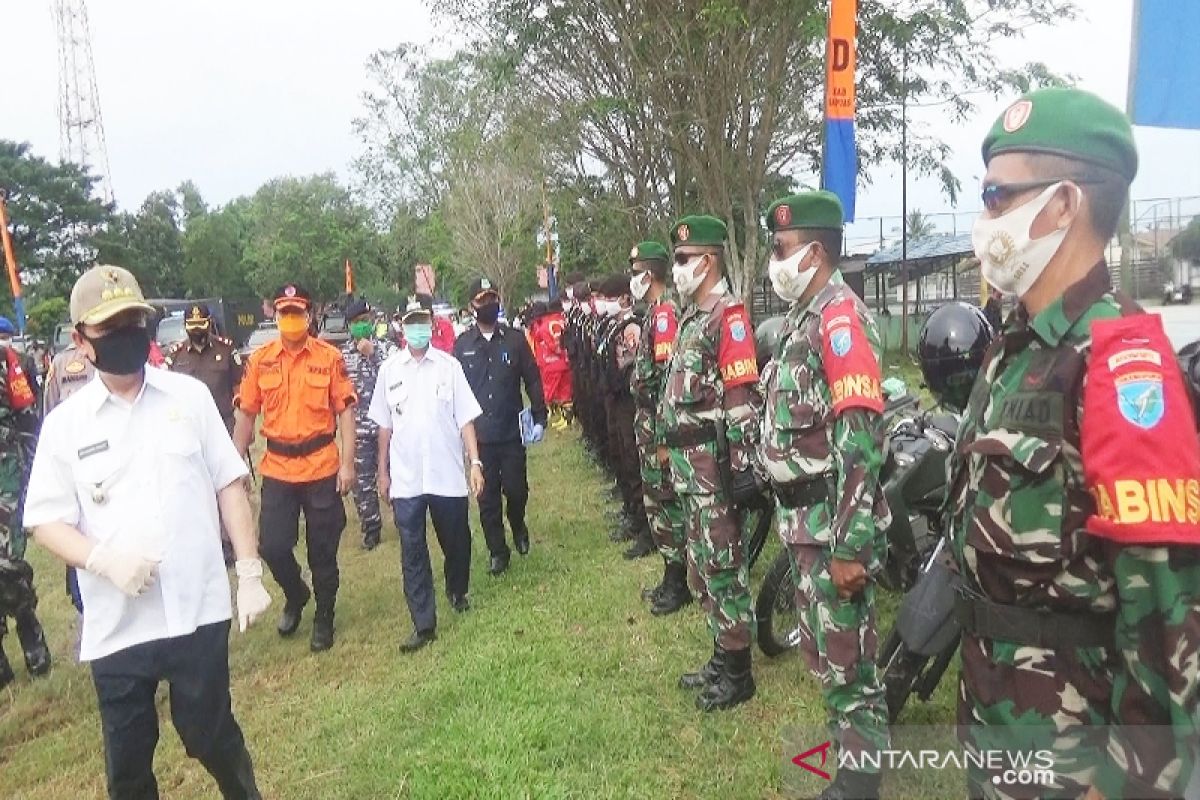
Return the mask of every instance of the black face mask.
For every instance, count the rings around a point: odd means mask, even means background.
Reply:
[[[476,317],[479,322],[486,325],[492,325],[496,324],[499,314],[499,303],[495,301],[491,301],[483,304],[476,308]]]
[[[206,329],[195,329],[193,330],[188,330],[187,335],[192,342],[198,345],[202,345],[207,342],[209,333]]]
[[[133,375],[145,366],[150,352],[150,338],[146,327],[132,325],[116,329],[101,337],[85,337],[95,350],[94,364],[97,370],[111,375]]]

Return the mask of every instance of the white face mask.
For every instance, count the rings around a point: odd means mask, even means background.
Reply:
[[[769,261],[768,273],[775,293],[786,302],[794,303],[803,295],[817,272],[816,264],[801,272],[800,265],[815,244],[811,241],[791,256],[781,261],[773,258]]]
[[[701,254],[694,257],[682,266],[672,265],[672,276],[677,291],[682,299],[690,299],[695,292],[704,281],[705,273],[697,275],[696,271],[707,254]]]
[[[633,278],[630,283],[631,294],[636,301],[642,301],[646,294],[647,294],[652,282],[650,273],[645,271]]]
[[[1057,252],[1071,226],[1053,232],[1039,239],[1030,239],[1030,228],[1036,218],[1046,207],[1063,182],[1049,187],[1038,196],[994,219],[978,218],[973,226],[972,241],[975,254],[980,260],[982,275],[987,282],[1005,295],[1020,297],[1027,293]]]

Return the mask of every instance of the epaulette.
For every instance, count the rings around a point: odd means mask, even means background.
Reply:
[[[231,339],[223,336],[217,335],[213,337],[217,342],[233,348],[237,348],[235,344]]]

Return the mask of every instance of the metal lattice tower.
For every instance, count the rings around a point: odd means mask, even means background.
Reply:
[[[85,0],[51,0],[58,34],[59,80],[60,91],[58,113],[60,133],[59,157],[63,161],[84,165],[100,178],[98,186],[103,200],[110,203],[114,200],[110,177],[110,171],[92,51],[88,17]]]

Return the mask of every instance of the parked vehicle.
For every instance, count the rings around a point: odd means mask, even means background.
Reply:
[[[246,342],[239,350],[239,355],[244,359],[248,358],[251,354],[261,347],[278,338],[278,330],[274,321],[267,321],[259,324],[258,328],[251,333]]]
[[[1164,286],[1163,305],[1180,304],[1186,305],[1192,303],[1193,288],[1187,284],[1178,285],[1173,282],[1167,282]]]

